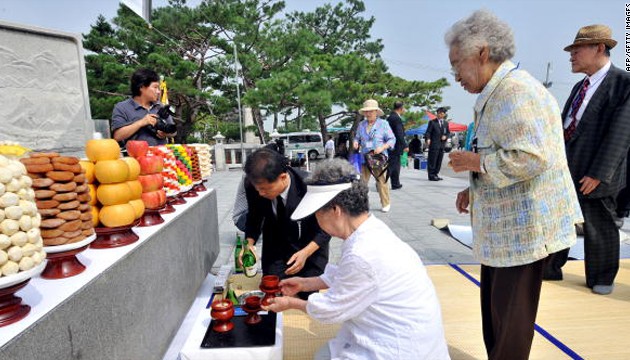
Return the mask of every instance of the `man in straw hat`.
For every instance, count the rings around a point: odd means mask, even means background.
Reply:
[[[573,43],[564,48],[570,55],[572,72],[587,74],[574,87],[562,113],[565,143],[568,163],[584,218],[584,242],[586,283],[593,293],[604,295],[610,294],[614,288],[614,280],[619,268],[620,239],[615,223],[615,199],[620,190],[626,186],[626,159],[630,142],[630,74],[612,65],[610,59],[610,51],[617,43],[611,36],[611,29],[604,25],[591,25],[580,28]],[[567,261],[568,253],[567,249],[554,255],[549,262],[545,272],[545,280],[562,280],[561,268]]]
[[[354,140],[354,150],[360,149],[361,154],[364,156],[371,153],[388,155],[388,149],[393,149],[396,143],[396,139],[390,126],[387,121],[379,118],[385,114],[380,108],[377,101],[372,99],[368,99],[363,103],[363,107],[358,112],[366,118],[358,126]],[[389,189],[387,185],[387,176],[386,172],[377,173],[372,171],[365,163],[362,165],[361,178],[367,185],[371,174],[375,178],[377,190],[378,191],[383,212],[388,212],[390,209],[390,202]]]

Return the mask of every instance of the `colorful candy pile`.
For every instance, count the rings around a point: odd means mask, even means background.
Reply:
[[[183,145],[177,144],[167,144],[166,147],[170,149],[175,157],[176,161],[176,169],[179,184],[184,187],[191,186],[193,182],[192,175],[192,162],[190,157]]]
[[[176,195],[180,192],[181,186],[178,179],[177,166],[177,161],[172,150],[163,145],[159,146],[151,147],[150,151],[154,154],[162,156],[164,160],[164,165],[162,173],[164,180],[164,189],[167,196],[172,196]]]

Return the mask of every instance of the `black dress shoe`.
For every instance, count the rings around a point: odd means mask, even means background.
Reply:
[[[440,177],[436,177],[437,180],[440,181],[444,179]]]
[[[436,177],[429,177],[428,180],[431,181],[438,181],[440,180]]]
[[[402,184],[398,185],[392,185],[392,190],[396,190],[402,188]]]

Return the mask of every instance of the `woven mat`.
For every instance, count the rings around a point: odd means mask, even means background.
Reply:
[[[317,351],[329,340],[337,334],[340,325],[333,325],[323,324],[313,320],[306,314],[297,310],[291,310],[283,312],[283,360],[312,360]],[[241,274],[230,276],[230,278],[236,286],[235,293],[238,296],[247,291],[257,290],[260,282],[261,275],[259,274],[255,277],[249,278]]]
[[[630,349],[627,344],[630,325],[630,259],[621,259],[620,269],[615,281],[615,290],[611,295],[605,296],[595,295],[585,286],[583,261],[570,261],[563,267],[564,281],[544,281],[536,323],[562,343],[583,358],[599,360],[630,359]],[[450,355],[453,360],[487,359],[482,336],[479,297],[479,288],[447,265],[434,265],[426,267],[436,288],[442,307],[443,319]],[[529,359],[569,359],[570,357],[536,331]],[[479,265],[461,265],[460,267],[475,278],[479,279]]]

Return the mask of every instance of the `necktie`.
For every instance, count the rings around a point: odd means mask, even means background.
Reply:
[[[583,102],[585,95],[590,84],[589,80],[588,78],[584,80],[582,87],[577,95],[572,102],[570,115],[571,121],[568,127],[564,130],[564,134],[565,142],[569,140],[572,136],[576,129],[577,121],[576,116]]]
[[[278,220],[283,220],[285,216],[285,206],[283,200],[281,196],[278,196],[276,199],[276,215]]]

